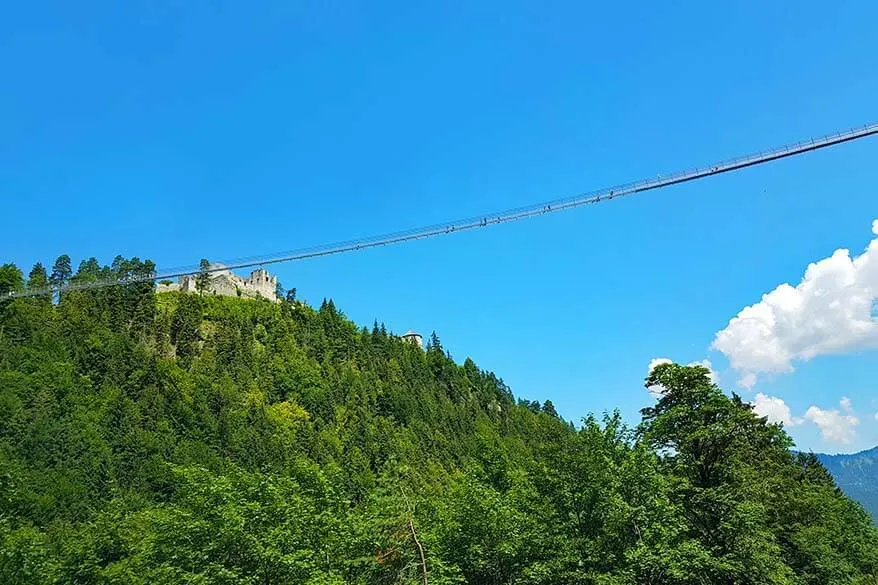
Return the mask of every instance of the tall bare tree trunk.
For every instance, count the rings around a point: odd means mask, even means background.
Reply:
[[[427,568],[424,550],[417,536],[414,528],[412,519],[410,517],[408,524],[411,534],[418,549],[420,558],[420,562],[423,584],[428,585]]]

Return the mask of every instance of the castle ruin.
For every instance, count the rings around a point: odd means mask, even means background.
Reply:
[[[258,298],[276,301],[277,278],[264,269],[253,270],[249,278],[245,279],[218,264],[210,267],[214,269],[220,269],[209,273],[209,284],[203,293],[233,297]],[[177,283],[158,283],[156,292],[180,291],[185,292],[198,292],[196,287],[197,275],[186,275],[179,278]]]

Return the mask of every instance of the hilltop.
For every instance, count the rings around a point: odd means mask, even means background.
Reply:
[[[878,570],[878,534],[861,506],[843,496],[816,456],[790,453],[792,443],[781,427],[757,417],[748,404],[712,385],[706,368],[665,364],[654,369],[645,384],[665,389],[635,429],[624,426],[618,414],[587,415],[576,425],[560,418],[551,403],[518,400],[500,378],[469,359],[455,360],[434,333],[423,348],[397,337],[379,323],[358,328],[328,299],[318,309],[285,297],[280,302],[175,291],[157,294],[151,283],[61,293],[56,303],[48,297],[0,300],[0,583],[306,583],[311,585],[416,583],[531,584],[867,583]],[[86,260],[75,274],[61,258],[50,278],[40,264],[29,272],[29,283],[85,281],[103,276],[151,273],[150,263],[118,257],[110,267]],[[25,279],[17,266],[0,265],[0,292],[22,287]]]

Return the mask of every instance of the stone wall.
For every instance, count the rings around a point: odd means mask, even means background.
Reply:
[[[422,335],[412,331],[410,331],[401,336],[401,339],[408,342],[417,345],[419,348],[423,348],[422,339]]]
[[[210,282],[204,293],[224,296],[254,298],[263,298],[276,302],[276,292],[277,278],[263,269],[254,270],[246,280],[226,269],[210,272]],[[180,291],[187,292],[197,292],[197,275],[187,275],[179,278],[177,283],[157,285],[156,292]]]

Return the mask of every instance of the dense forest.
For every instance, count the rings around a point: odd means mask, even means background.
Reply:
[[[878,584],[878,533],[860,505],[845,497],[815,455],[792,453],[792,442],[781,427],[756,416],[747,403],[716,388],[703,368],[669,364],[656,367],[644,383],[664,389],[635,428],[626,427],[617,413],[585,417],[575,424],[561,419],[550,402],[516,400],[501,379],[470,361],[455,362],[434,333],[423,350],[392,335],[380,323],[360,330],[329,300],[315,310],[289,295],[279,303],[182,293],[155,294],[152,282],[88,290],[67,290],[49,297],[0,300],[0,583],[201,584],[580,584]],[[38,264],[26,276],[15,265],[0,266],[0,294],[19,288],[152,274],[152,263],[118,257],[109,267],[87,259],[74,271],[65,255],[49,270]]]

